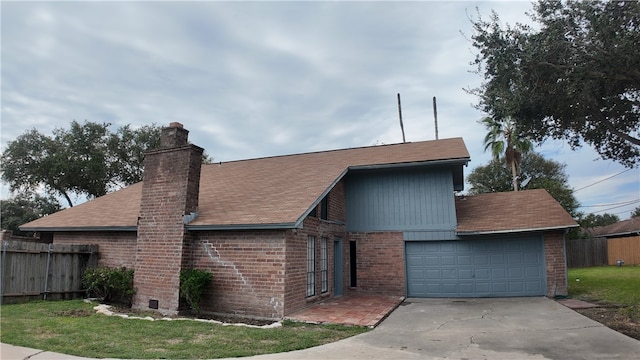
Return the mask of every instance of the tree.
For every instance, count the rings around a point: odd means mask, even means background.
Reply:
[[[520,135],[515,122],[511,119],[497,120],[492,117],[486,117],[481,121],[489,131],[484,139],[485,151],[490,148],[494,159],[498,159],[504,154],[505,161],[512,174],[512,185],[514,191],[518,191],[518,175],[522,154],[529,152],[532,148],[531,142]]]
[[[619,217],[614,214],[605,213],[601,214],[595,214],[591,213],[586,215],[582,214],[579,214],[578,222],[582,228],[586,229],[590,228],[610,225],[620,221]]]
[[[631,218],[640,217],[640,206],[638,207],[636,207],[631,213]]]
[[[562,205],[564,209],[573,216],[577,215],[576,210],[579,204],[573,194],[573,190],[568,185],[568,178],[564,170],[565,165],[555,161],[546,159],[538,153],[532,152],[523,154],[520,168],[521,172],[520,187],[528,189],[546,189],[552,197]],[[496,192],[504,192],[513,190],[512,183],[512,178],[509,170],[503,165],[503,161],[499,159],[494,159],[486,165],[477,167],[468,175],[467,180],[471,187],[469,191],[470,194],[476,194]]]
[[[502,27],[495,12],[488,21],[480,19],[473,21],[474,33],[472,37],[473,46],[479,50],[473,63],[484,79],[480,87],[468,91],[479,96],[478,108],[497,118],[513,118],[522,132],[533,141],[541,142],[548,138],[565,140],[575,149],[585,143],[590,145],[605,159],[611,159],[631,168],[640,162],[640,37],[640,1],[575,1],[543,0],[533,5],[535,13],[529,16],[540,25],[538,29],[522,24]]]
[[[158,146],[160,135],[160,128],[154,125],[133,129],[129,126],[120,127],[114,134],[109,129],[110,124],[87,122],[83,124],[73,121],[69,129],[54,129],[52,136],[45,136],[35,129],[26,132],[15,140],[8,143],[0,158],[2,162],[1,178],[8,183],[11,191],[35,192],[43,188],[50,194],[64,196],[69,206],[73,206],[71,195],[83,195],[90,198],[100,196],[114,190],[142,180],[142,162],[145,152]]]
[[[1,226],[2,230],[10,230],[17,235],[30,236],[31,234],[20,231],[19,226],[28,222],[58,211],[61,207],[57,200],[51,196],[46,197],[36,194],[32,195],[21,193],[12,198],[0,201],[1,214],[0,212]]]

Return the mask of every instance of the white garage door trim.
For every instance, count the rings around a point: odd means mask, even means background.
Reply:
[[[483,237],[461,240],[437,241],[405,241],[405,248],[407,279],[407,296],[412,297],[503,297],[544,295],[546,291],[546,271],[543,240],[541,236],[531,236],[527,237],[498,237],[491,238]]]

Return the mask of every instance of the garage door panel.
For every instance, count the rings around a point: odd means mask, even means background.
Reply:
[[[475,271],[475,279],[478,280],[487,280],[491,279],[490,269],[486,268],[476,268]]]
[[[517,253],[519,254],[508,254],[507,257],[507,263],[511,265],[515,265],[522,264],[523,262],[521,254]]]
[[[440,261],[441,265],[445,266],[448,265],[457,265],[456,258],[456,256],[454,255],[442,255],[442,258],[441,256]]]
[[[457,265],[462,266],[467,265],[465,266],[469,266],[473,265],[473,259],[472,255],[458,255],[457,258]]]
[[[525,276],[527,279],[536,278],[534,279],[539,279],[539,278],[544,275],[540,272],[540,268],[532,266],[529,266],[525,267]]]
[[[466,279],[473,279],[474,277],[474,270],[472,269],[459,269],[458,272],[458,278],[459,280]]]
[[[485,254],[474,254],[473,258],[474,262],[474,265],[482,266],[486,266],[489,265],[490,261],[489,260],[489,256]]]
[[[507,269],[507,277],[510,279],[522,279],[524,276],[524,269],[520,268],[514,268],[512,267]]]
[[[425,258],[421,256],[415,255],[408,255],[406,256],[408,268],[422,267],[425,263]]]
[[[466,297],[531,296],[544,295],[546,288],[543,242],[540,237],[523,238],[473,239],[469,240],[406,242],[408,296],[417,297]]]
[[[507,264],[506,258],[506,254],[491,254],[490,256],[492,266],[493,265]]]

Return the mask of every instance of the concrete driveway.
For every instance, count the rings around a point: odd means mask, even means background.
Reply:
[[[504,299],[408,299],[377,327],[370,332],[337,342],[309,349],[287,353],[257,356],[252,359],[464,359],[468,360],[491,359],[564,359],[640,359],[640,342],[612,330],[575,312],[547,298],[508,298]]]
[[[408,299],[385,319],[380,325],[370,332],[337,342],[309,349],[285,353],[256,356],[242,359],[418,359],[479,360],[580,359],[614,359],[635,360],[640,359],[640,342],[612,330],[546,298],[510,298],[506,299]],[[76,357],[2,344],[1,359],[27,359],[36,360],[69,359],[82,359]]]

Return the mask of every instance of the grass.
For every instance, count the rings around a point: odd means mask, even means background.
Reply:
[[[91,358],[150,359],[169,358],[173,359],[214,358],[237,357],[297,350],[332,342],[364,332],[369,329],[361,327],[330,325],[312,325],[286,321],[281,328],[267,329],[227,326],[191,321],[155,321],[126,319],[98,314],[92,309],[95,304],[86,303],[81,300],[50,302],[35,302],[0,306],[1,342],[19,346],[34,347],[43,350]]]
[[[629,316],[636,321],[640,321],[640,266],[625,266],[621,267],[613,266],[596,267],[569,269],[568,273],[569,293],[571,297],[588,301],[592,301],[607,305],[622,306],[626,308]]]

